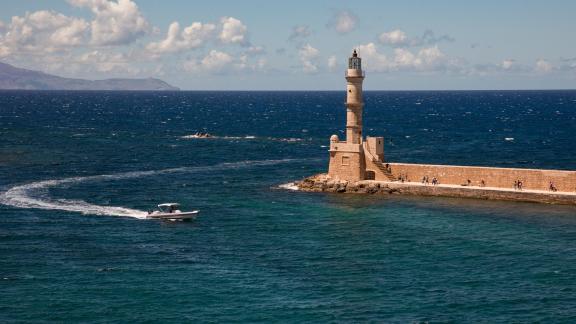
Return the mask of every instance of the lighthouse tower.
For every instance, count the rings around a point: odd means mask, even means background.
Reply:
[[[346,130],[346,140],[341,142],[337,135],[332,135],[330,139],[330,153],[329,176],[335,179],[353,181],[357,181],[365,179],[366,164],[363,148],[362,123],[363,100],[362,91],[362,85],[364,78],[364,74],[361,64],[361,60],[355,49],[348,61],[348,69],[346,70],[347,90],[347,94],[346,109],[347,113]]]
[[[364,74],[361,65],[361,59],[357,54],[356,50],[354,50],[353,54],[348,60],[348,68],[346,72],[347,88],[347,99],[346,104],[347,112],[346,139],[347,143],[356,144],[362,144],[362,112],[363,108],[362,85],[364,78]]]

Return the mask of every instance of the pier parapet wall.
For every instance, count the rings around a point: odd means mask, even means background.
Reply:
[[[568,192],[572,192],[576,191],[576,171],[549,170],[531,169],[507,168],[482,167],[468,166],[436,165],[393,163],[388,163],[387,166],[392,178],[397,179],[403,178],[407,181],[420,182],[423,177],[427,176],[431,181],[435,176],[441,184],[468,185],[468,179],[471,186],[482,186],[482,179],[484,182],[484,186],[510,189],[514,187],[514,182],[520,180],[522,184],[523,189],[536,190],[549,190],[551,181],[558,191]]]

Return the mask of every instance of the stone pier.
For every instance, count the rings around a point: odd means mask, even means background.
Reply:
[[[347,83],[346,112],[346,138],[341,140],[337,135],[330,136],[329,162],[328,173],[310,177],[296,183],[299,189],[303,191],[347,193],[386,194],[399,194],[522,201],[576,205],[576,171],[465,166],[394,163],[386,159],[384,153],[384,137],[364,136],[363,131],[363,115],[364,104],[362,90],[365,74],[362,68],[362,60],[355,50],[348,60],[348,68],[345,75]]]
[[[420,182],[365,180],[354,182],[332,179],[328,174],[319,174],[294,183],[299,190],[309,192],[343,193],[352,194],[392,195],[395,194],[425,196],[450,197],[483,199],[488,200],[499,200],[533,202],[553,204],[576,205],[576,192],[552,191],[529,189],[520,190],[512,188],[491,187],[487,186],[483,187],[471,185],[437,184],[439,185],[425,184]]]

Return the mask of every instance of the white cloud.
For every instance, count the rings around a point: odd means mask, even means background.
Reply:
[[[403,31],[399,29],[396,29],[388,32],[384,32],[380,34],[378,39],[381,44],[390,46],[395,47],[409,47],[424,46],[435,45],[441,42],[453,42],[454,40],[451,36],[447,35],[436,36],[436,34],[431,30],[427,30],[419,37],[410,37]]]
[[[391,62],[389,60],[386,55],[379,52],[378,51],[374,43],[369,43],[364,45],[360,45],[358,48],[360,55],[364,60],[364,65],[368,70],[377,72],[380,71],[386,71],[390,69]]]
[[[501,62],[500,67],[505,70],[509,70],[513,68],[516,63],[516,61],[512,59],[506,59]]]
[[[318,71],[318,67],[316,62],[319,55],[319,50],[313,47],[309,44],[306,44],[299,49],[299,58],[301,62],[302,66],[304,72],[309,73],[314,73]]]
[[[303,39],[311,35],[311,32],[309,26],[305,25],[301,25],[297,26],[294,26],[291,33],[289,37],[289,40],[293,41],[297,39]]]
[[[111,52],[108,49],[104,50],[93,50],[78,54],[73,52],[61,53],[57,55],[46,55],[41,58],[32,57],[23,64],[18,66],[39,70],[61,76],[88,78],[89,79],[120,77],[124,77],[128,76],[133,77],[142,76],[142,73],[150,72],[141,66],[137,67],[134,63],[134,58],[132,54]]]
[[[57,12],[43,10],[30,13],[26,13],[23,17],[16,16],[12,17],[10,24],[3,28],[6,30],[4,35],[0,37],[0,56],[4,56],[22,54],[33,54],[60,51],[70,47],[78,46],[86,41],[86,33],[88,29],[88,23],[80,18],[69,17]]]
[[[392,62],[391,67],[394,68],[414,66],[419,66],[422,64],[422,60],[420,59],[415,55],[409,51],[405,49],[396,49],[395,51],[394,49],[395,55],[395,56]]]
[[[180,32],[180,23],[174,22],[170,25],[166,36],[163,40],[149,43],[146,49],[155,54],[170,53],[202,47],[209,42],[218,40],[222,43],[227,44],[237,44],[243,46],[249,46],[246,53],[255,54],[259,54],[264,52],[264,48],[260,46],[250,46],[247,36],[247,27],[239,20],[233,17],[221,17],[219,28],[216,24],[195,22]],[[219,32],[215,33],[218,28]]]
[[[561,61],[561,64],[559,68],[562,71],[576,71],[576,58],[563,58],[559,61]]]
[[[443,42],[454,42],[455,40],[454,38],[448,35],[444,35],[438,36],[431,30],[426,30],[421,37],[417,37],[414,41],[415,41],[415,45],[434,45]]]
[[[334,13],[331,23],[330,21],[329,26],[333,27],[337,32],[342,34],[347,33],[353,30],[356,26],[358,19],[356,15],[352,12],[348,10],[342,10]]]
[[[211,50],[207,55],[200,59],[191,59],[185,62],[184,65],[185,70],[190,72],[220,74],[235,73],[243,71],[250,71],[263,70],[267,63],[265,59],[261,58],[252,63],[251,63],[249,55],[242,55],[237,58],[228,53],[216,50]]]
[[[336,69],[337,65],[337,59],[335,55],[333,55],[329,57],[327,63],[328,68],[330,71],[334,71]]]
[[[386,54],[380,53],[374,43],[367,43],[369,44],[359,46],[359,51],[362,57],[365,58],[365,65],[368,70],[376,72],[401,71],[433,71],[453,69],[457,67],[454,61],[447,58],[445,54],[436,46],[421,49],[417,52],[412,52],[403,48],[396,48],[393,53],[389,58]]]
[[[137,5],[131,0],[68,0],[73,5],[79,7],[86,7],[90,9],[95,16],[91,23],[92,42],[97,45],[118,45],[129,44],[150,31],[150,25],[141,13]]]
[[[131,60],[129,56],[123,53],[111,53],[98,50],[94,50],[80,55],[75,62],[84,66],[90,66],[95,72],[110,73],[122,73],[135,74],[139,72],[139,70],[131,65]]]
[[[300,50],[299,53],[301,58],[308,60],[315,58],[319,55],[319,50],[313,47],[309,44],[305,44]]]
[[[203,24],[199,22],[194,22],[180,33],[180,26],[178,22],[173,22],[169,27],[165,40],[148,44],[146,48],[153,53],[164,53],[175,52],[200,47],[211,37],[216,28],[216,26],[212,24]]]
[[[85,40],[85,32],[87,29],[87,24],[84,20],[75,18],[70,20],[69,20],[68,24],[54,31],[50,37],[52,44],[63,46],[68,46],[72,45],[74,46],[81,45]]]
[[[407,38],[406,33],[401,30],[397,29],[389,32],[385,32],[380,35],[379,38],[380,43],[384,44],[388,44],[396,46],[397,45],[406,45],[407,43]]]
[[[235,64],[235,68],[240,71],[247,70],[254,70],[252,71],[260,70],[264,70],[267,64],[267,62],[265,58],[260,58],[255,61],[255,63],[251,64],[250,62],[252,58],[250,56],[246,55],[242,55],[239,59]]]
[[[548,73],[552,71],[553,69],[553,65],[549,62],[546,60],[542,59],[538,59],[536,62],[535,70],[538,72],[543,73]]]
[[[250,46],[246,51],[247,54],[253,55],[257,55],[264,54],[266,51],[264,47],[260,46]]]
[[[222,30],[218,38],[224,43],[234,43],[244,45],[248,44],[246,33],[247,33],[247,27],[239,20],[235,18],[231,17],[221,17]]]
[[[203,67],[207,70],[212,71],[216,71],[221,70],[225,66],[233,61],[233,59],[228,53],[212,50],[201,62]]]
[[[432,47],[422,49],[418,52],[417,59],[421,60],[425,66],[431,66],[445,58],[445,56],[440,50],[437,45]]]
[[[472,75],[495,75],[500,75],[504,73],[513,73],[525,75],[533,75],[535,71],[535,66],[531,66],[520,63],[516,59],[508,58],[496,64],[488,63],[480,64],[476,64],[467,71]]]
[[[161,71],[171,71],[170,66],[164,67],[168,62],[157,60],[160,55],[205,47],[211,43],[216,46],[203,56],[187,61],[185,66],[189,70],[217,73],[226,73],[242,71],[265,71],[268,62],[262,56],[265,52],[264,47],[252,45],[248,38],[248,29],[243,22],[233,17],[223,17],[216,23],[207,23],[195,22],[186,27],[177,22],[171,23],[164,36],[144,44],[145,51],[141,51],[141,44],[133,44],[146,35],[160,33],[145,18],[134,0],[66,0],[73,6],[89,9],[90,19],[71,17],[52,11],[39,11],[28,13],[20,17],[16,16],[7,24],[0,20],[0,59],[5,59],[18,66],[48,71],[52,73],[81,77],[91,76],[124,75],[136,76],[145,73],[154,73],[161,63]],[[242,46],[242,50],[235,53],[223,51],[218,48],[228,44]],[[174,62],[181,67],[183,62]]]
[[[265,70],[267,67],[268,63],[267,59],[263,58],[259,58],[257,62],[255,67],[257,71],[258,70],[262,71]]]
[[[230,64],[233,60],[232,56],[227,53],[215,50],[211,50],[205,57],[199,60],[193,59],[189,60],[184,63],[184,67],[187,71],[192,72],[220,72],[226,65]]]

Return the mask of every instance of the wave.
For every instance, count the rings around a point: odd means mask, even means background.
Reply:
[[[242,136],[218,136],[212,135],[204,137],[196,134],[191,134],[193,135],[186,135],[179,137],[182,139],[233,139],[237,140],[242,139],[255,139],[258,137],[250,135]]]
[[[241,136],[218,136],[212,135],[208,137],[200,137],[195,134],[191,134],[193,135],[188,135],[180,136],[181,139],[198,139],[202,140],[207,139],[212,139],[235,140],[267,140],[271,141],[290,142],[300,142],[306,140],[302,138],[287,138],[265,137],[259,137],[251,135]]]
[[[222,163],[210,166],[189,167],[173,168],[160,170],[142,171],[137,171],[113,174],[108,174],[80,177],[73,177],[61,179],[38,181],[27,184],[15,186],[0,194],[0,203],[6,205],[21,208],[31,208],[51,210],[59,210],[94,215],[120,216],[144,219],[147,215],[147,211],[115,206],[105,206],[93,204],[81,200],[51,199],[48,195],[48,189],[60,186],[90,182],[111,181],[182,172],[188,173],[193,172],[202,172],[244,168],[260,166],[272,165],[297,161],[294,159],[282,159],[276,160],[246,161],[227,163]]]

